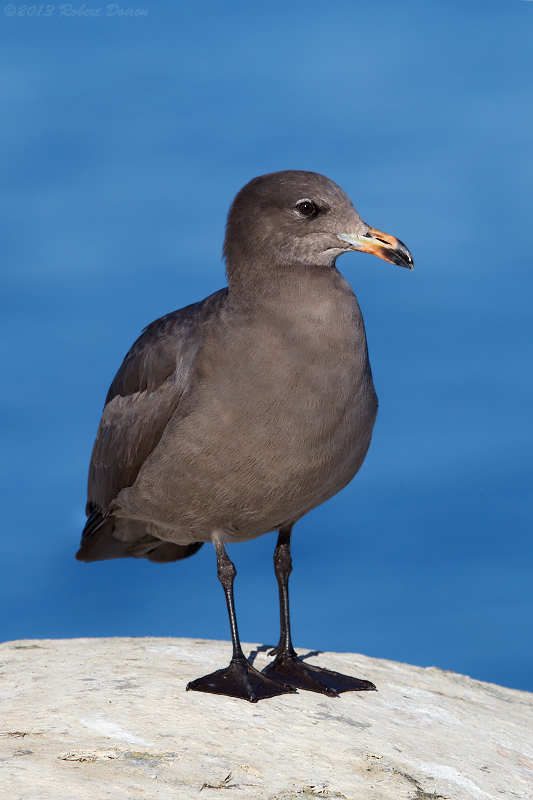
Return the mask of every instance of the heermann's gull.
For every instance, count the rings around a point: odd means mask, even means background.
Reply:
[[[163,562],[187,558],[209,540],[215,545],[219,577],[226,595],[234,653],[229,667],[191,682],[186,688],[255,700],[304,688],[333,695],[341,691],[376,688],[371,683],[306,664],[298,659],[291,643],[287,581],[291,571],[290,536],[295,522],[343,488],[359,470],[369,446],[378,404],[369,365],[363,320],[354,292],[334,266],[338,255],[353,250],[371,252],[390,262],[412,269],[412,256],[400,241],[366,225],[344,192],[328,178],[312,172],[286,171],[255,178],[238,193],[229,212],[224,248],[229,286],[195,304],[169,314],[150,324],[128,352],[109,389],[90,464],[87,515],[78,560],[89,561],[129,556]],[[233,583],[236,571],[225,550],[225,543],[246,541],[275,530],[280,531],[273,561],[280,594],[281,633],[275,660],[260,674],[246,660],[239,641],[233,598]]]

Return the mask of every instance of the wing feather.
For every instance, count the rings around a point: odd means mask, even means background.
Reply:
[[[110,541],[113,531],[110,525],[105,523],[107,511],[121,489],[132,486],[144,462],[159,442],[168,423],[178,408],[194,377],[196,355],[201,342],[203,325],[224,304],[228,289],[222,289],[204,300],[164,316],[147,326],[127,354],[110,387],[93,449],[89,471],[87,514],[89,518],[82,537],[82,549],[78,555],[84,556],[83,550],[93,550],[90,560],[128,555],[150,557],[140,547],[135,553],[135,542]],[[164,556],[174,554],[171,544],[150,560],[176,560]],[[94,546],[89,548],[87,542],[94,537]],[[96,548],[97,533],[101,544]],[[128,547],[133,552],[123,552]]]

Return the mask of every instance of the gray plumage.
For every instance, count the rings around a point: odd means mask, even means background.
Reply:
[[[219,578],[227,597],[234,653],[229,667],[192,682],[188,688],[255,700],[301,688],[333,694],[340,691],[372,689],[374,684],[300,663],[291,644],[288,599],[291,529],[297,520],[342,489],[358,472],[369,446],[377,410],[362,316],[353,290],[334,266],[338,256],[350,250],[364,250],[411,269],[412,259],[403,243],[366,225],[342,190],[326,177],[310,172],[288,171],[255,178],[238,193],[230,209],[224,246],[228,287],[193,305],[167,315],[149,325],[129,351],[110,388],[94,446],[89,473],[87,520],[77,558],[86,561],[132,556],[163,562],[186,558],[210,540],[216,547]],[[280,530],[274,561],[280,592],[281,634],[275,662],[259,674],[246,660],[239,642],[233,599],[234,569],[223,544],[248,540],[274,530]]]
[[[229,286],[201,302],[168,315],[149,325],[128,353],[109,390],[91,461],[88,504],[90,516],[79,557],[88,560],[130,555],[156,558],[187,555],[188,551],[159,547],[160,540],[184,547],[210,540],[214,529],[225,531],[228,541],[242,541],[291,523],[342,488],[356,474],[368,447],[377,405],[371,379],[362,318],[353,291],[329,261],[344,249],[335,232],[368,230],[342,191],[329,180],[311,173],[288,172],[256,179],[238,194],[229,215],[225,248]],[[294,202],[310,196],[328,210],[319,227],[293,210]],[[329,228],[334,248],[324,249],[324,228]]]
[[[166,315],[148,326],[128,353],[109,390],[90,465],[87,524],[78,557],[82,560],[130,556],[166,561],[190,555],[217,530],[227,542],[246,540],[293,523],[344,487],[358,471],[368,449],[377,408],[361,312],[352,289],[334,266],[337,255],[355,248],[338,238],[344,232],[364,237],[370,232],[343,191],[326,177],[313,173],[290,171],[263,176],[250,182],[237,196],[229,213],[225,246],[228,286],[203,301]],[[306,217],[295,206],[308,198],[318,211]]]

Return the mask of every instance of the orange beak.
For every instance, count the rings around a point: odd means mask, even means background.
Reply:
[[[337,234],[339,239],[348,243],[351,249],[371,253],[389,262],[412,270],[414,266],[413,260],[410,252],[406,246],[399,240],[394,237],[373,228],[369,228],[367,235],[351,234]]]

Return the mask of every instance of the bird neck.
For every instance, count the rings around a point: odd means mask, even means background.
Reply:
[[[228,263],[226,270],[230,300],[235,303],[242,302],[247,305],[251,303],[264,304],[277,303],[289,298],[299,298],[303,300],[306,295],[322,294],[331,290],[341,277],[334,265],[329,266],[292,263],[288,264],[282,263],[254,264],[252,269],[245,263]]]

